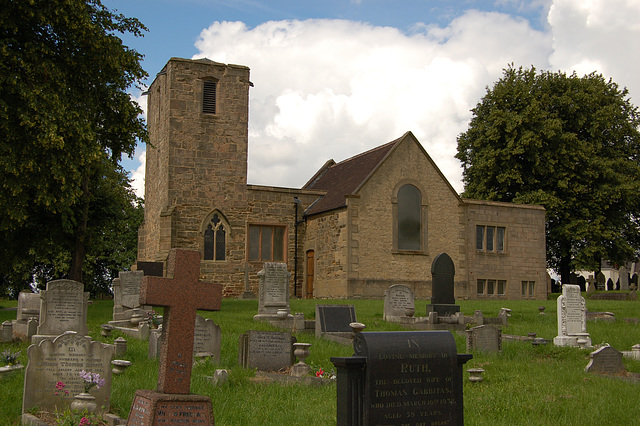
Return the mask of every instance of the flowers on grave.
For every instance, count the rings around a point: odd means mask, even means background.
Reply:
[[[159,314],[158,316],[157,312],[154,310],[150,311],[146,311],[146,319],[151,325],[156,327],[162,323],[162,318]]]
[[[21,353],[20,351],[16,352],[12,352],[10,349],[6,349],[0,354],[0,358],[5,364],[9,366],[19,364],[18,357]]]
[[[83,417],[80,419],[79,426],[87,426],[91,425],[91,422],[87,417]]]
[[[333,369],[330,373],[326,372],[320,367],[316,372],[316,377],[327,379],[335,380],[336,378],[336,376],[334,371]]]
[[[324,372],[325,371],[321,368],[316,371],[316,377],[323,377]]]
[[[55,386],[56,391],[55,389],[54,395],[58,396],[59,395],[61,396],[70,394],[69,393],[69,391],[64,389],[65,385],[62,381],[58,381]]]
[[[101,377],[99,373],[93,373],[82,370],[78,374],[83,378],[84,384],[84,393],[88,393],[90,389],[94,387],[99,388],[105,384],[105,380]]]

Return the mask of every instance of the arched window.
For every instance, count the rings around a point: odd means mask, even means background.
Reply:
[[[208,223],[204,232],[204,260],[225,260],[226,244],[226,232],[225,225],[221,220],[218,214],[215,213],[209,223]]]
[[[405,184],[399,190],[397,196],[397,250],[417,251],[422,250],[422,199],[421,194],[418,188],[410,184]]]

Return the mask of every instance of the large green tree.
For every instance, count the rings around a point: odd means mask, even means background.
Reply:
[[[570,75],[561,72],[539,72],[533,67],[526,69],[509,66],[473,110],[473,116],[467,131],[458,136],[458,158],[463,163],[464,196],[497,201],[540,204],[546,208],[547,220],[546,232],[548,266],[560,273],[563,282],[567,282],[570,272],[577,269],[599,270],[601,258],[618,264],[637,258],[640,246],[640,115],[637,107],[630,102],[628,91],[595,73],[579,77],[574,73]]]
[[[137,20],[120,15],[105,8],[99,0],[0,0],[0,225],[3,265],[18,265],[31,260],[29,253],[41,252],[43,243],[51,245],[51,256],[69,257],[68,271],[60,272],[72,279],[82,280],[83,261],[90,249],[90,214],[106,185],[100,185],[110,174],[118,173],[118,162],[123,154],[132,155],[138,139],[146,141],[147,136],[140,108],[131,100],[127,90],[147,76],[140,64],[142,55],[124,45],[117,34],[130,33],[139,37],[146,28]],[[0,274],[11,275],[15,272],[4,269]]]

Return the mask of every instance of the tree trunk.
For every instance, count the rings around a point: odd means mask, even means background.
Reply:
[[[88,221],[90,199],[89,188],[89,178],[86,174],[82,181],[83,201],[81,212],[81,216],[79,219],[75,234],[74,253],[73,252],[70,274],[70,279],[83,283],[83,271],[82,273],[83,264],[86,253],[87,227]]]
[[[570,243],[566,242],[561,244],[561,253],[559,269],[562,284],[569,284],[570,282],[571,267],[570,266],[571,260],[571,256]]]

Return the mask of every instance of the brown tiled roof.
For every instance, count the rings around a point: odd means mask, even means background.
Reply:
[[[305,215],[313,215],[346,206],[346,195],[353,194],[387,156],[394,146],[402,140],[404,136],[393,141],[345,160],[337,164],[331,160],[326,163],[302,189],[326,190],[327,194],[320,198],[305,211]]]

